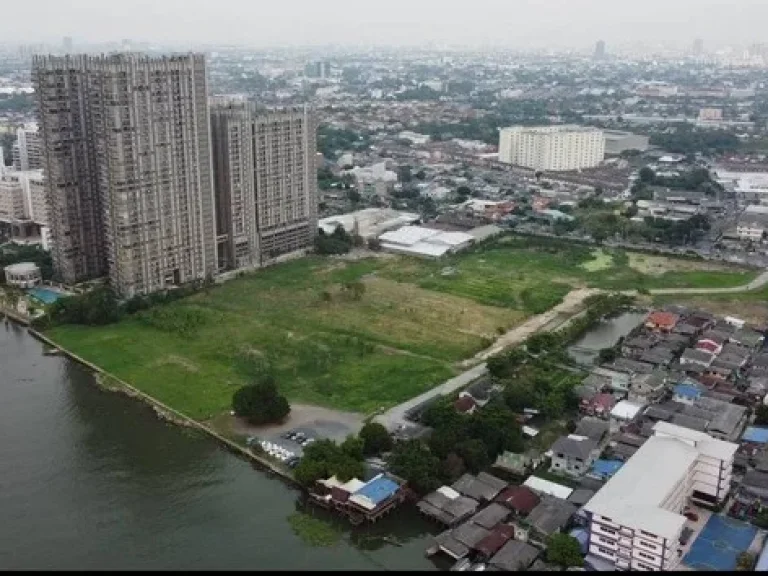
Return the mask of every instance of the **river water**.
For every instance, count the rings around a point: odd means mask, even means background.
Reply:
[[[310,548],[291,531],[286,519],[300,506],[298,492],[226,451],[208,437],[158,420],[150,408],[132,399],[97,389],[89,372],[64,358],[42,356],[42,345],[27,334],[26,329],[0,321],[0,569],[354,569],[369,570],[436,569],[424,556],[432,528],[410,508],[401,509],[376,526],[351,533],[345,523],[334,519],[345,531],[344,541],[331,548]],[[384,542],[381,535],[393,535],[403,547]]]
[[[601,350],[615,345],[621,337],[625,337],[642,322],[646,315],[645,313],[631,312],[626,312],[614,318],[611,318],[600,323],[569,348],[569,354],[577,363],[588,366],[592,365]]]

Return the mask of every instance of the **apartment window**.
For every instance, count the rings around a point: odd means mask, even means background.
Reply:
[[[645,532],[647,531],[640,530],[640,533],[644,535],[655,539],[657,536],[651,533]]]
[[[614,552],[613,551],[602,547],[598,547],[598,550],[603,554],[610,556],[614,556]]]
[[[651,560],[655,560],[656,558],[653,556],[648,554],[641,551],[640,553],[639,551],[639,556],[643,557],[643,558]]]

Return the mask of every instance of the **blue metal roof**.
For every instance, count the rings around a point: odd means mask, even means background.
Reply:
[[[673,389],[674,394],[680,396],[690,398],[697,398],[701,396],[701,390],[695,386],[691,385],[683,384],[677,384]]]
[[[382,476],[369,482],[353,494],[364,496],[371,500],[375,504],[377,505],[390,497],[398,491],[400,487],[397,483],[390,479]]]
[[[743,434],[742,439],[744,441],[762,444],[768,443],[768,428],[754,427],[748,427]]]
[[[624,463],[618,460],[611,460],[597,459],[591,468],[591,472],[605,478],[610,478],[622,467]]]

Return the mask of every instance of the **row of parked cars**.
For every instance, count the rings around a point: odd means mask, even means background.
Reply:
[[[295,442],[301,446],[306,447],[315,442],[315,438],[309,437],[302,432],[289,431],[281,435],[282,438]]]

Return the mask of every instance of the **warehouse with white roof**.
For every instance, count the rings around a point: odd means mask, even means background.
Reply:
[[[449,253],[455,253],[470,246],[474,241],[474,236],[461,232],[448,232],[417,226],[404,226],[396,230],[387,232],[379,236],[382,250],[408,255],[437,258]]]

